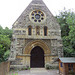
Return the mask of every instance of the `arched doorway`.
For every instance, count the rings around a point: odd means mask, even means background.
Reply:
[[[31,68],[43,68],[44,66],[44,52],[42,48],[38,46],[36,46],[36,47],[32,49],[31,53],[30,64]]]

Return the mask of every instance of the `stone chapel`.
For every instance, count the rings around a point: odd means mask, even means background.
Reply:
[[[18,66],[25,66],[27,65],[32,68],[37,68],[46,67],[44,66],[48,63],[53,65],[57,65],[56,64],[52,64],[52,63],[56,57],[62,57],[63,55],[63,48],[61,36],[61,32],[60,25],[59,25],[54,17],[43,1],[44,0],[32,0],[30,4],[28,6],[19,17],[15,22],[12,27],[13,31],[11,46],[11,51],[9,59],[11,62],[11,66],[15,65]]]

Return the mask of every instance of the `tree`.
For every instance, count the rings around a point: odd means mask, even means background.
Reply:
[[[10,46],[12,34],[12,30],[7,27],[4,29],[3,30],[2,26],[0,26],[0,62],[6,61],[9,55],[10,51]]]
[[[4,32],[2,26],[0,24],[0,34],[3,34]]]
[[[7,27],[5,27],[4,31],[4,35],[8,35],[11,40],[12,37],[12,29],[10,29]]]
[[[0,62],[5,61],[7,58],[9,53],[10,47],[10,39],[7,37],[9,36],[3,35],[0,34]]]
[[[61,29],[61,34],[63,42],[64,56],[69,57],[70,56],[74,56],[71,54],[75,53],[75,13],[70,10],[65,10],[64,8],[64,11],[60,12],[61,13],[57,16],[56,17],[60,25]]]

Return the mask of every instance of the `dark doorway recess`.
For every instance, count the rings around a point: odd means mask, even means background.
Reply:
[[[43,68],[44,66],[44,52],[42,48],[38,46],[36,46],[36,47],[32,49],[31,53],[30,64],[31,68]]]

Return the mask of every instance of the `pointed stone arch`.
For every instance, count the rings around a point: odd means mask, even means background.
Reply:
[[[30,54],[32,49],[37,46],[41,47],[44,51],[45,54],[51,54],[51,51],[50,50],[44,41],[40,40],[36,40],[34,41],[30,41],[32,42],[28,43],[24,50],[24,54]]]

